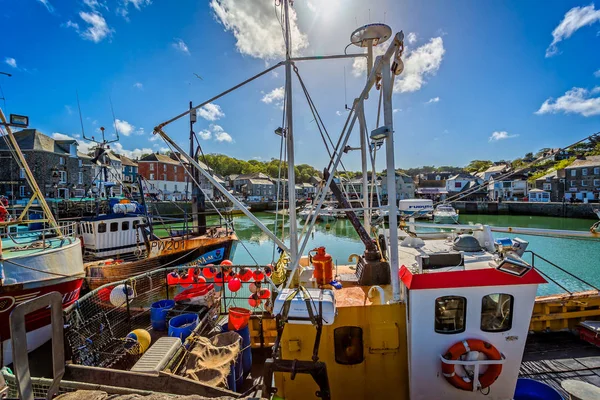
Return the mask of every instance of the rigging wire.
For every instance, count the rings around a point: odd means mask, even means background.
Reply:
[[[186,173],[197,186],[201,188],[200,184],[194,177],[191,173],[188,168],[188,163],[183,162],[179,154],[176,152],[168,141],[165,142],[180,163],[183,167]],[[224,218],[220,211],[216,206],[210,197],[207,196],[208,201],[215,210],[220,217],[224,219],[227,226],[231,225],[233,231],[233,223]],[[257,261],[249,250],[246,246],[243,241],[238,241],[246,251],[253,261],[256,266],[260,266]]]

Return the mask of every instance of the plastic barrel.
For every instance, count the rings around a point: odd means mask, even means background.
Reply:
[[[514,396],[514,400],[564,400],[564,399],[559,392],[550,386],[542,382],[526,378],[518,378]]]
[[[228,389],[235,392],[238,388],[238,384],[236,370],[237,363],[232,363],[230,368],[230,372],[228,376],[227,377],[227,383]],[[241,388],[241,383],[244,381],[240,381],[240,385],[239,388]]]
[[[171,337],[179,337],[183,342],[188,337],[198,324],[198,314],[183,314],[170,319],[169,323],[168,334]]]
[[[249,327],[246,323],[246,326],[234,332],[238,333],[242,338],[242,356],[241,360],[242,368],[242,377],[245,378],[250,372],[252,368],[252,354],[250,332]],[[223,331],[228,331],[228,323],[223,326]]]
[[[228,375],[228,383],[231,376],[232,375],[236,376],[235,377],[236,386],[239,390],[242,387],[244,380],[247,375],[244,371],[243,356],[243,352],[237,356],[235,362],[232,366],[231,372],[229,377]],[[229,332],[228,323],[221,326],[223,332]],[[242,350],[244,347],[244,339],[242,336]],[[233,331],[237,333],[241,336],[241,332],[235,330]]]
[[[167,330],[166,318],[169,310],[175,306],[175,301],[171,300],[160,300],[151,304],[151,312],[150,314],[151,318],[151,322],[153,330],[159,331],[163,331]]]

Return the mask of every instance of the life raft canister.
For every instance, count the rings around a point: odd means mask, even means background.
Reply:
[[[454,344],[444,355],[444,359],[449,360],[457,360],[464,355],[471,351],[477,351],[485,354],[488,360],[502,360],[502,355],[491,343],[476,339],[468,339]],[[464,379],[455,372],[455,365],[442,362],[442,373],[448,382],[457,388],[468,391],[473,391],[473,381]],[[484,389],[492,385],[500,375],[502,370],[502,364],[489,364],[485,373],[479,376],[478,380],[480,389]]]

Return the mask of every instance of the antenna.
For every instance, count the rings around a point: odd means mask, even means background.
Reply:
[[[78,94],[78,90],[76,90],[76,95],[78,108],[80,121],[82,133],[83,138],[89,140],[85,135],[83,122],[81,109],[80,104],[80,102]]]
[[[352,110],[348,107],[347,102],[347,91],[346,74],[346,66],[344,66],[344,94],[345,106],[345,110]]]
[[[111,108],[111,113],[112,111],[114,130],[115,128],[116,139],[108,142],[107,143],[115,142],[119,140],[119,134],[117,126],[116,121],[114,110],[111,97],[109,95],[109,100]]]

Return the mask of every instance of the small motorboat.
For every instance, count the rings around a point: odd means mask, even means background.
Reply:
[[[447,204],[439,204],[435,209],[433,213],[434,223],[443,224],[458,224],[459,215],[455,209],[451,205]]]

